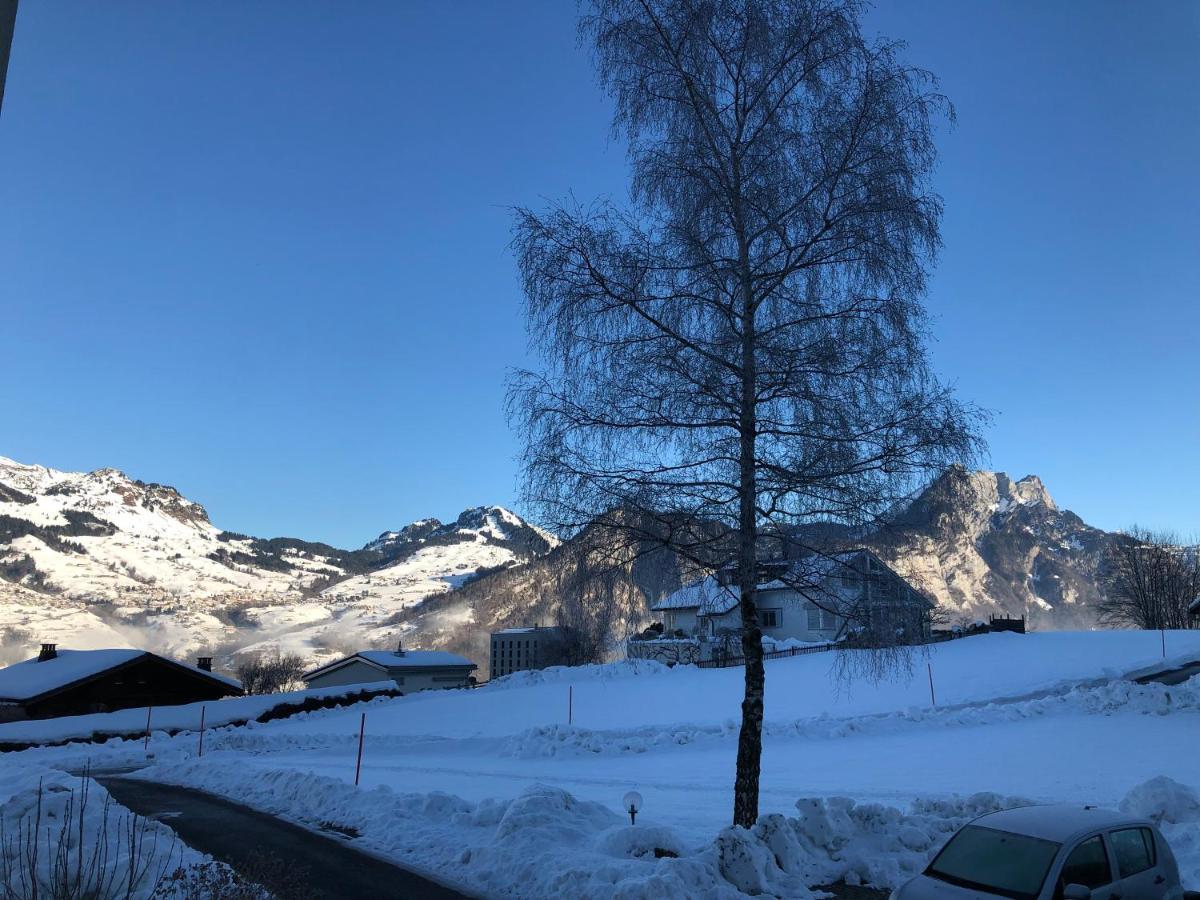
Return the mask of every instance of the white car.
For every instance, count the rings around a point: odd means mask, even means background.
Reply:
[[[1200,896],[1182,889],[1176,861],[1164,838],[1152,822],[1111,811],[1079,806],[1034,806],[995,812],[976,819],[959,830],[921,874],[892,894],[892,900],[992,900],[999,897],[1015,900],[1183,900]]]

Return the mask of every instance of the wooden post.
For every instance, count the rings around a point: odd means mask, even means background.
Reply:
[[[573,723],[573,686],[569,686],[568,691],[568,723],[569,725]]]
[[[927,664],[931,697],[931,705],[936,706],[936,700],[934,688],[934,684],[932,674],[932,669],[931,662]]]
[[[146,731],[144,745],[144,750],[148,751],[148,747],[150,739],[150,735],[152,706],[147,708],[147,716]]]
[[[202,705],[199,736],[199,747],[198,756],[202,757],[203,753],[205,718],[206,707]]]
[[[360,722],[360,730],[357,756],[355,782],[355,786],[358,786],[360,782],[361,764],[363,748],[363,744],[365,731],[365,712],[362,712]]]
[[[1160,629],[1160,632],[1162,644],[1162,656],[1164,660],[1166,658],[1165,643],[1165,629]]]

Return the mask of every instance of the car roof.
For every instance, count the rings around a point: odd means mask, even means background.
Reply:
[[[974,821],[977,825],[1062,843],[1096,830],[1124,826],[1149,825],[1145,820],[1111,810],[1079,805],[1042,805],[1015,808],[984,815]]]

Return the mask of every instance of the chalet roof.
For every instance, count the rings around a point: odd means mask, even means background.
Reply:
[[[236,680],[142,650],[132,649],[99,649],[95,650],[60,650],[53,658],[45,660],[34,658],[0,669],[0,700],[17,701],[29,701],[42,696],[97,677],[114,669],[125,666],[145,657],[151,657],[173,666],[185,669],[196,675],[240,690],[241,686]]]
[[[307,680],[342,667],[356,661],[360,661],[390,674],[408,669],[445,668],[478,668],[473,662],[461,656],[443,651],[407,650],[402,653],[391,651],[360,651],[352,655],[325,665],[306,673],[301,677]]]
[[[814,554],[795,560],[765,561],[761,563],[763,569],[780,568],[788,570],[788,579],[776,578],[760,582],[757,586],[757,590],[786,590],[798,583],[816,583],[864,555],[868,556],[902,581],[908,582],[896,573],[871,551],[864,548],[857,548],[825,554]],[[716,576],[709,576],[684,586],[666,597],[650,608],[654,611],[696,609],[700,615],[721,615],[735,608],[740,600],[740,590],[737,585],[722,585]],[[922,591],[912,588],[923,596]],[[934,604],[925,597],[927,603]]]

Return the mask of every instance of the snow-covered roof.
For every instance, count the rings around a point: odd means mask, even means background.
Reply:
[[[652,607],[652,611],[660,611],[682,609],[697,609],[706,614],[718,615],[733,609],[739,601],[740,591],[736,585],[722,586],[714,576],[709,576],[698,581],[688,584],[664,598]]]
[[[1194,613],[1200,613],[1200,596],[1198,596],[1190,603],[1189,610]]]
[[[472,662],[461,656],[443,651],[407,650],[402,653],[391,651],[360,651],[350,656],[325,665],[304,674],[302,678],[307,680],[337,669],[356,661],[361,661],[387,672],[409,668],[466,667],[473,669],[478,667]]]
[[[514,627],[502,629],[492,633],[495,634],[518,634],[533,633],[545,631],[554,631],[559,630],[559,626],[527,626],[525,627]]]
[[[860,548],[822,554],[814,554],[795,560],[765,561],[759,564],[766,570],[789,571],[787,582],[778,577],[757,584],[757,590],[786,590],[798,584],[817,584],[820,580],[837,572],[863,555],[867,555],[888,570],[893,571],[869,550]],[[679,609],[697,609],[703,615],[721,615],[735,608],[740,600],[740,591],[737,585],[721,585],[717,577],[709,576],[680,588],[651,607],[652,612]]]
[[[156,656],[146,651],[134,649],[101,649],[97,650],[60,650],[55,657],[45,660],[34,658],[0,669],[0,699],[19,701],[25,701],[99,675],[107,671],[145,656]],[[157,657],[169,663],[188,669],[197,674],[240,689],[241,685],[236,680],[173,660]]]
[[[474,667],[474,663],[464,657],[444,651],[407,650],[402,653],[387,651],[361,651],[355,655],[368,661],[386,668],[429,667],[436,666],[469,666]]]

